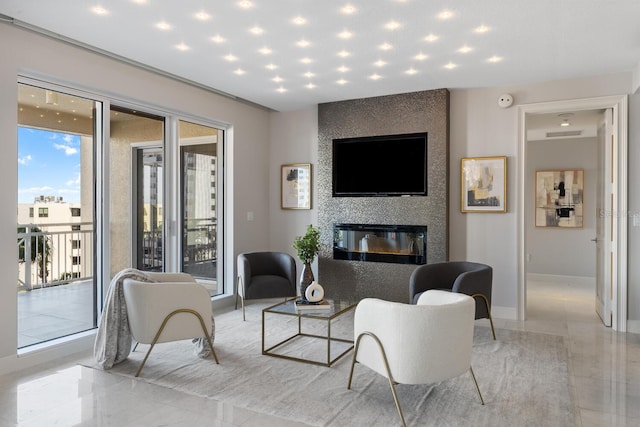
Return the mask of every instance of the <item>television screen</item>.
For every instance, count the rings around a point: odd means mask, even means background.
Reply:
[[[332,174],[333,196],[380,196],[427,195],[427,133],[337,139],[333,139],[333,159]]]

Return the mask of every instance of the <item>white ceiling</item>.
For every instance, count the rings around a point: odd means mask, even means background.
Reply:
[[[633,70],[640,60],[640,0],[251,0],[252,7],[244,9],[237,0],[218,1],[190,0],[171,1],[149,0],[0,0],[0,13],[26,24],[43,29],[197,83],[279,111],[295,110],[325,102],[440,88],[472,88],[522,84],[559,79],[598,75]],[[356,10],[351,15],[340,12],[348,4]],[[96,5],[108,12],[100,16],[93,11]],[[444,11],[450,11],[450,19],[441,19],[437,16]],[[249,30],[260,26],[263,34],[255,35]],[[163,30],[156,27],[162,21],[172,28]],[[304,17],[305,23],[294,24],[295,17]],[[301,39],[310,43],[305,48],[297,45]],[[436,41],[426,41],[428,35],[438,36]],[[345,30],[351,34],[350,38],[339,37]],[[464,45],[472,50],[466,53],[459,52]],[[224,58],[231,53],[236,58],[233,62]],[[380,49],[385,42],[392,47],[387,50]],[[260,53],[261,48],[269,48],[271,53]],[[213,41],[214,36],[224,38],[221,42]],[[395,22],[397,29],[385,28]],[[447,69],[446,64],[456,64],[455,68]],[[205,20],[195,17],[202,12]],[[278,68],[268,70],[269,63]]]

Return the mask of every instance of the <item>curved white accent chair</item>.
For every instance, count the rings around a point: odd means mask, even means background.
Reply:
[[[219,364],[211,339],[211,334],[213,326],[211,298],[206,288],[195,281],[192,276],[184,273],[147,273],[154,282],[144,282],[128,278],[123,281],[123,288],[130,330],[134,340],[143,344],[151,344],[135,376],[138,377],[156,343],[175,341],[206,337],[213,359]]]
[[[354,323],[355,347],[347,389],[351,388],[355,364],[360,363],[388,379],[395,404],[403,425],[406,425],[395,388],[395,384],[422,384],[435,383],[456,377],[469,371],[474,382],[480,401],[484,405],[483,399],[471,366],[471,356],[473,340],[475,305],[474,299],[468,295],[438,290],[428,290],[420,297],[416,305],[393,302],[372,298],[363,299],[356,308]]]

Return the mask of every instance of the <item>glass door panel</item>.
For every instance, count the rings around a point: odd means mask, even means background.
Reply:
[[[220,180],[222,173],[219,160],[219,153],[223,137],[223,131],[215,128],[181,121],[179,121],[180,153],[182,224],[182,271],[193,275],[208,288],[212,296],[224,293],[221,271],[222,263],[218,261],[222,246],[219,218],[222,198]]]
[[[109,233],[110,237],[110,278],[124,268],[133,267],[141,270],[162,271],[164,265],[163,200],[164,196],[163,181],[164,177],[163,158],[165,130],[165,118],[112,105],[110,115],[110,191],[111,197]]]
[[[100,135],[96,135],[96,124],[102,115],[102,103],[61,92],[20,83],[18,87],[18,179],[17,250],[19,255],[18,302],[18,349],[95,328],[97,319],[97,282],[94,268],[96,256],[95,197],[95,152],[99,147]]]

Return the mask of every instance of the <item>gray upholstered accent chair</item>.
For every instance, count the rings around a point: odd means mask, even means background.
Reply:
[[[240,297],[242,305],[243,320],[246,320],[245,313],[245,300],[282,297],[284,298],[297,296],[296,277],[296,265],[295,260],[291,255],[281,252],[250,252],[238,254],[237,265],[238,274],[236,290],[236,310],[238,305],[238,297]]]
[[[444,290],[466,294],[472,296],[476,301],[475,319],[489,318],[493,339],[496,339],[494,327],[491,315],[492,275],[492,267],[479,263],[463,261],[451,261],[422,265],[415,269],[410,278],[409,291],[410,303],[415,304],[423,292],[432,289]]]

